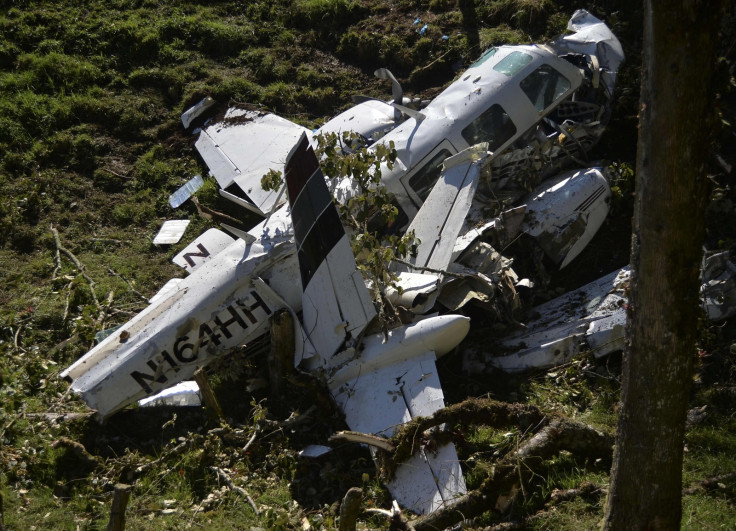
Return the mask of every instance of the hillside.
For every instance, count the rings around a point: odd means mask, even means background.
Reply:
[[[617,168],[616,198],[610,219],[574,266],[554,277],[545,295],[550,296],[585,283],[628,262],[636,137],[641,37],[640,11],[626,2],[411,0],[182,1],[162,3],[150,0],[70,1],[0,1],[0,461],[0,528],[17,529],[97,529],[106,526],[115,483],[134,485],[127,514],[129,529],[335,527],[339,502],[351,486],[363,487],[364,507],[390,508],[390,499],[365,448],[347,444],[314,461],[296,455],[307,444],[325,444],[329,435],[345,427],[313,387],[292,387],[276,398],[263,387],[264,360],[231,356],[208,371],[229,423],[221,425],[202,411],[124,411],[100,426],[57,375],[94,345],[96,333],[117,326],[136,314],[169,278],[183,275],[169,260],[193,237],[214,224],[190,201],[173,211],[168,196],[194,175],[208,173],[181,123],[180,114],[205,96],[213,96],[221,113],[230,105],[252,105],[313,128],[350,105],[354,94],[388,99],[391,87],[371,73],[386,66],[401,80],[407,95],[432,98],[491,44],[542,42],[563,32],[573,11],[582,6],[607,22],[623,44],[627,59],[620,73],[612,121],[590,160],[604,160]],[[684,525],[694,528],[736,527],[736,417],[736,332],[732,321],[703,324],[692,406],[706,413],[689,429],[686,442]],[[554,371],[514,376],[469,377],[460,372],[458,356],[451,355],[439,366],[447,401],[454,404],[475,396],[537,407],[547,415],[565,415],[612,433],[620,384],[620,356],[598,362],[587,356]],[[485,512],[471,526],[482,527],[511,521],[528,528],[591,528],[601,518],[610,461],[588,460],[562,453],[548,464],[514,505]],[[724,26],[718,104],[724,125],[710,171],[714,185],[707,249],[736,250],[735,133],[733,6]],[[500,457],[525,440],[525,431],[473,425],[457,437],[470,488],[478,487]],[[253,225],[257,219],[233,208],[220,198],[213,178],[197,194],[200,204]],[[185,238],[175,246],[156,246],[151,242],[164,220],[190,218]],[[492,324],[474,312],[473,339],[486,343]],[[558,505],[553,495],[588,483],[595,487]],[[388,527],[386,516],[363,513],[360,520],[368,527]],[[256,516],[244,491],[260,510]]]

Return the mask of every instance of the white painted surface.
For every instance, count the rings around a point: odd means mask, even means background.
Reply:
[[[161,245],[174,244],[179,242],[190,222],[190,220],[169,220],[164,222],[161,228],[153,240],[154,245]]]
[[[262,214],[268,213],[276,206],[277,192],[263,190],[261,186],[261,178],[270,170],[283,172],[287,154],[307,129],[278,116],[239,109],[229,109],[222,122],[213,125],[204,129],[196,143],[196,147],[220,186],[225,189],[234,181]]]
[[[172,259],[172,262],[181,267],[190,273],[205,263],[213,258],[220,252],[227,248],[235,239],[231,237],[218,229],[212,228],[206,231],[199,236]]]

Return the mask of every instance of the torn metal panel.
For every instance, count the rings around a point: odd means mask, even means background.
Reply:
[[[604,23],[583,9],[578,9],[569,20],[567,29],[573,33],[559,37],[551,44],[558,50],[581,54],[594,58],[600,71],[601,78],[609,93],[612,93],[619,67],[625,58],[622,46],[616,37]]]
[[[181,117],[182,124],[185,129],[188,129],[194,120],[195,120],[215,104],[215,100],[209,96],[207,96],[183,113]]]
[[[702,303],[708,319],[715,320],[725,319],[736,315],[736,264],[731,260],[730,253],[722,252],[703,259],[702,276],[703,282],[700,292]]]
[[[627,294],[630,272],[627,266],[537,307],[532,311],[537,317],[526,324],[526,328],[503,338],[504,347],[511,353],[501,356],[491,356],[481,351],[468,350],[464,354],[464,367],[469,372],[482,372],[495,367],[510,372],[553,367],[566,362],[579,353],[591,352],[598,358],[623,349],[625,338]],[[736,267],[726,251],[704,259],[702,271],[701,303],[708,318],[714,320],[723,319],[736,315]]]
[[[439,293],[439,276],[432,274],[425,274],[405,272],[400,272],[395,283],[396,288],[389,286],[385,289],[385,295],[393,305],[403,307],[417,314],[423,314],[430,310],[434,305]]]
[[[197,191],[203,186],[204,182],[200,175],[196,175],[169,196],[169,203],[172,208],[177,208],[187,200]]]
[[[625,290],[629,277],[629,268],[623,268],[562,296],[536,307],[532,312],[539,317],[526,323],[526,328],[503,339],[503,344],[510,354],[502,356],[490,356],[478,351],[464,352],[464,368],[469,372],[482,372],[491,368],[497,368],[510,372],[552,367],[566,362],[579,353],[591,351],[599,357],[621,349],[624,341],[626,316],[625,309]]]
[[[171,245],[179,242],[190,222],[190,220],[169,220],[164,222],[161,228],[153,240],[153,244],[158,245]]]

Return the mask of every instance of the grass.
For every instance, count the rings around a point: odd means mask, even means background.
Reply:
[[[289,430],[265,431],[246,452],[242,449],[253,430],[284,419],[315,399],[307,390],[293,389],[278,401],[262,390],[243,391],[264,377],[262,366],[252,360],[231,359],[235,381],[212,374],[232,425],[241,434],[211,432],[219,426],[201,412],[125,410],[102,426],[88,419],[56,420],[38,414],[87,411],[57,374],[89,349],[97,332],[126,322],[170,278],[181,274],[169,260],[194,236],[211,226],[189,202],[173,212],[167,204],[168,195],[195,174],[208,171],[195,155],[194,138],[181,130],[179,114],[207,94],[217,99],[219,112],[234,103],[251,103],[313,126],[347,105],[355,92],[387,98],[391,88],[371,75],[375,68],[386,66],[400,77],[408,94],[434,94],[490,44],[542,41],[561,32],[575,4],[512,0],[475,3],[473,13],[452,0],[383,2],[343,0],[225,2],[126,0],[76,2],[13,0],[0,6],[0,433],[0,487],[3,520],[8,529],[102,529],[107,523],[114,483],[127,480],[135,485],[127,513],[130,529],[260,527],[264,528],[335,527],[338,502],[350,486],[362,486],[367,507],[389,507],[390,500],[365,449],[344,446],[313,463],[298,458],[296,452],[306,444],[321,443],[341,426],[330,410],[320,411],[309,424]],[[615,359],[610,370],[585,358],[555,371],[523,378],[470,378],[447,371],[446,396],[453,400],[490,393],[503,399],[526,401],[612,431],[618,394]],[[720,360],[719,370],[704,370],[704,381],[694,396],[694,405],[709,404],[709,418],[688,432],[685,471],[686,485],[735,469],[736,431],[726,376],[736,367],[730,350],[717,347],[734,341],[713,331],[713,360]],[[538,529],[591,528],[601,519],[603,499],[579,499],[532,516],[544,507],[554,489],[576,488],[583,480],[606,486],[607,467],[560,456],[512,513]],[[524,434],[478,426],[457,444],[471,486],[479,483],[498,457],[523,440]],[[691,529],[734,527],[734,484],[684,497],[683,527]],[[636,114],[637,51],[626,51],[634,59],[621,74],[623,102],[614,137],[603,142],[623,162],[631,163],[633,120]],[[168,249],[150,243],[164,219],[192,219],[184,241]],[[257,517],[241,494],[224,488],[211,466],[227,470],[236,485],[245,489],[262,509]],[[210,178],[197,197],[208,207],[229,212]],[[70,447],[57,443],[64,438],[80,442],[101,464],[85,465]],[[620,12],[617,30],[634,35],[623,43],[636,42],[635,24]],[[138,478],[129,478],[129,471],[164,456],[160,462]],[[62,253],[57,260],[54,232],[81,265]],[[487,515],[475,522],[480,526],[500,521],[499,515]],[[386,527],[386,520],[366,516],[367,526]],[[412,23],[418,16],[428,28],[423,36]],[[716,237],[733,242],[723,223]],[[623,217],[628,189],[620,188]],[[185,452],[174,453],[181,441],[189,441]],[[94,297],[109,309],[102,315]]]

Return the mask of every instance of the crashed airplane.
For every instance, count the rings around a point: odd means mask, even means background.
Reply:
[[[189,276],[169,281],[144,309],[61,374],[101,418],[192,377],[196,369],[237,347],[257,349],[275,310],[286,309],[295,317],[295,364],[322,377],[353,430],[389,436],[398,425],[445,406],[434,360],[456,347],[469,331],[469,318],[459,315],[425,315],[437,305],[453,311],[472,301],[491,307],[499,292],[514,294],[515,285],[524,285],[496,249],[522,234],[533,239],[554,267],[564,267],[585,247],[607,215],[610,189],[600,169],[575,170],[546,181],[564,166],[578,161],[600,136],[608,119],[617,70],[624,56],[620,44],[604,23],[581,9],[571,17],[570,33],[544,45],[493,47],[435,99],[425,105],[404,98],[398,83],[386,69],[376,75],[392,81],[393,99],[387,102],[366,98],[313,132],[273,115],[231,108],[220,123],[203,124],[213,100],[205,99],[182,116],[184,127],[200,131],[196,147],[220,186],[222,196],[266,218],[248,231],[208,229],[173,259]],[[368,147],[379,142],[396,147],[396,164],[382,169],[382,182],[398,210],[397,231],[413,230],[420,241],[409,263],[395,266],[399,289],[388,295],[415,315],[413,321],[374,336],[367,329],[377,312],[356,264],[332,198],[342,202],[354,192],[350,177],[327,185],[312,147],[318,133],[358,133]],[[463,475],[452,443],[430,451],[420,451],[398,469],[388,488],[401,505],[419,513],[430,513],[466,490]],[[272,169],[284,173],[286,193],[261,189],[261,177]]]

